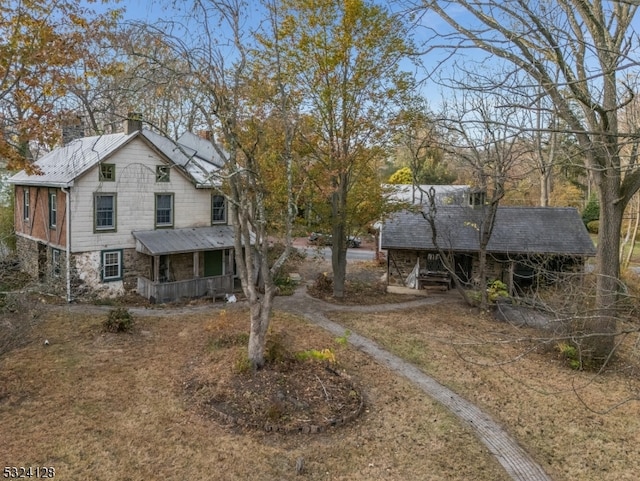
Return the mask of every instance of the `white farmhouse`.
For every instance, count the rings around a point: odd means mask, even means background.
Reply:
[[[188,132],[176,142],[150,130],[142,129],[142,120],[135,116],[127,121],[123,133],[80,138],[73,140],[39,159],[30,171],[21,171],[9,179],[15,190],[15,229],[17,237],[17,250],[25,270],[33,276],[65,293],[68,300],[89,295],[105,297],[137,292],[155,302],[164,302],[216,293],[232,292],[234,281],[233,227],[229,225],[226,199],[220,190],[219,173],[225,161],[209,140]]]

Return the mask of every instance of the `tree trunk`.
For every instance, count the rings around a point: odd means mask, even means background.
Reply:
[[[486,248],[481,247],[479,251],[479,261],[478,274],[479,278],[480,298],[480,306],[483,310],[487,309],[488,305],[487,281],[486,270]]]
[[[546,167],[542,169],[540,180],[540,207],[548,207],[549,205],[551,185],[551,172],[550,167]]]
[[[634,226],[631,233],[630,238],[630,244],[628,252],[623,264],[626,269],[629,266],[633,253],[636,243],[636,239],[638,234],[638,230],[640,226],[640,196],[636,195],[635,202],[635,217]]]
[[[588,357],[599,360],[606,359],[611,353],[615,344],[615,334],[617,327],[617,314],[616,303],[618,298],[619,282],[619,259],[620,235],[624,210],[624,203],[619,201],[617,194],[619,189],[614,185],[615,179],[611,180],[603,174],[599,190],[600,210],[600,217],[598,237],[598,252],[596,268],[597,275],[596,294],[596,302],[597,310],[587,329],[589,335],[583,344],[583,350]]]
[[[344,298],[345,292],[346,268],[346,255],[347,251],[346,240],[346,221],[345,217],[346,207],[346,183],[345,174],[342,174],[336,191],[332,196],[332,259],[333,281],[333,294],[334,298],[340,299]]]
[[[250,302],[250,333],[248,347],[248,358],[251,365],[254,370],[262,368],[265,363],[265,355],[266,337],[270,321],[274,294],[272,289],[266,289],[270,293],[267,293],[260,299],[257,295]]]

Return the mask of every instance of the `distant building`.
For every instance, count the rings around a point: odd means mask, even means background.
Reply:
[[[429,193],[433,192],[436,205],[466,205],[470,200],[472,189],[469,185],[421,185],[399,184],[386,184],[382,187],[388,192],[388,199],[392,201],[401,202],[416,205],[428,205],[430,201]]]

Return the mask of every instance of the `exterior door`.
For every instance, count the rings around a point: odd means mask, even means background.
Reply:
[[[215,276],[219,276],[223,275],[224,271],[223,266],[223,250],[217,250],[213,251],[204,251],[204,276],[207,277]]]

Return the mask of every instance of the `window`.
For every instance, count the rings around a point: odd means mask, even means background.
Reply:
[[[226,223],[226,198],[222,195],[212,195],[212,224],[219,223]]]
[[[116,231],[116,194],[106,194],[102,193],[94,195],[94,205],[95,227],[96,231]]]
[[[158,165],[160,166],[156,166],[156,182],[169,182],[170,180],[170,167],[165,165]]]
[[[52,277],[60,277],[61,269],[61,251],[58,249],[51,249],[51,261]]]
[[[54,191],[49,191],[49,228],[55,228],[57,223],[57,197],[55,189]]]
[[[155,207],[156,215],[156,227],[169,227],[173,226],[173,194],[156,194],[156,209]]]
[[[29,188],[24,188],[23,193],[23,220],[28,221],[30,217],[30,192]]]
[[[113,250],[111,251],[102,251],[101,255],[102,269],[101,267],[102,279],[105,282],[113,281],[122,279],[122,272],[123,268],[122,263],[122,250]]]
[[[469,205],[475,207],[484,205],[486,202],[486,193],[483,191],[472,191],[469,195]]]
[[[99,165],[99,181],[115,181],[115,164],[108,164],[104,163]]]

